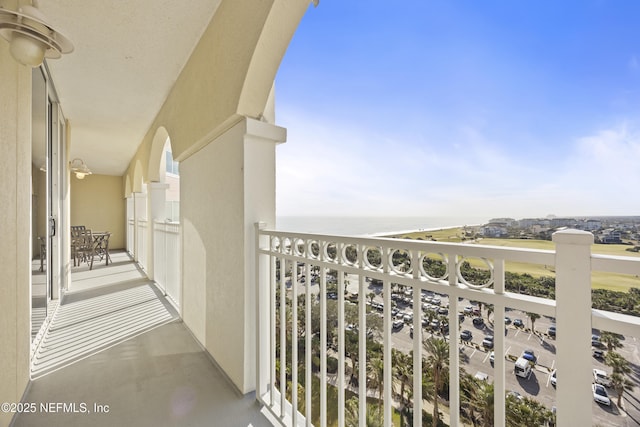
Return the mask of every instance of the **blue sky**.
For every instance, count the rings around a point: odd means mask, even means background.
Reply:
[[[442,1],[322,0],[318,8],[311,7],[303,19],[282,62],[276,81],[276,124],[288,128],[288,142],[277,148],[277,215],[453,216],[524,217],[555,215],[640,215],[640,24],[640,1],[529,1]]]

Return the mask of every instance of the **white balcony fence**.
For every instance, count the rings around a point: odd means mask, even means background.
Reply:
[[[154,221],[154,279],[158,286],[169,298],[174,305],[179,309],[181,302],[180,296],[181,292],[180,280],[181,274],[180,224],[175,222]]]
[[[148,249],[148,221],[145,219],[139,218],[137,222],[137,249],[136,258],[139,265],[144,271],[147,271]]]
[[[311,425],[312,406],[319,406],[319,426],[327,426],[327,382],[329,378],[337,387],[338,426],[345,426],[345,391],[350,387],[345,372],[345,330],[352,327],[345,319],[345,292],[337,292],[337,322],[336,341],[328,344],[327,303],[328,271],[336,272],[337,290],[345,289],[346,280],[357,280],[358,334],[358,360],[367,361],[367,298],[369,281],[374,280],[382,283],[383,317],[382,337],[383,351],[383,381],[382,399],[385,426],[392,426],[392,285],[397,284],[412,290],[413,331],[422,331],[422,292],[431,292],[449,295],[449,413],[451,426],[461,425],[460,408],[460,350],[463,345],[459,339],[459,304],[462,299],[493,305],[494,331],[505,331],[505,308],[515,309],[555,318],[559,336],[555,343],[557,368],[563,374],[557,389],[557,426],[591,425],[592,396],[589,376],[580,373],[592,368],[590,339],[592,327],[620,334],[638,335],[640,318],[591,309],[591,270],[639,275],[640,259],[592,255],[589,249],[594,237],[588,232],[568,230],[554,234],[555,251],[548,251],[384,238],[349,237],[294,233],[267,229],[256,224],[257,314],[257,397],[284,426]],[[555,271],[555,300],[533,297],[505,291],[505,262],[519,262],[544,265]],[[421,338],[422,332],[413,334],[413,426],[422,425],[423,400],[422,391],[423,358],[427,356]],[[494,422],[496,426],[505,426],[505,371],[509,361],[496,356],[494,370]],[[481,283],[472,283],[461,268],[466,259],[485,265],[489,278]],[[312,356],[312,341],[314,336],[312,317],[313,305],[319,306],[319,351]],[[367,369],[358,369],[357,396],[367,396]],[[312,384],[312,375],[320,378],[319,396],[312,396],[312,387],[290,387],[297,383]],[[496,333],[494,345],[495,354],[505,354],[505,335]],[[338,360],[337,375],[328,375],[327,354],[335,354]],[[358,399],[359,426],[366,426],[366,399]],[[429,259],[439,259],[447,270],[435,276],[428,263]],[[320,357],[319,372],[313,373],[311,357]],[[293,294],[305,302],[291,304]],[[399,254],[405,254],[403,264],[398,263]],[[289,280],[286,271],[292,272]]]
[[[127,223],[126,244],[126,248],[127,252],[131,255],[133,255],[134,251],[135,220],[132,218],[128,218]]]

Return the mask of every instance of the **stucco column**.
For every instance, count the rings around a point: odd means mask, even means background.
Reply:
[[[256,305],[254,276],[255,264],[255,246],[254,223],[262,221],[273,227],[275,220],[275,145],[285,140],[286,129],[251,119],[244,118],[195,154],[181,162],[181,215],[183,231],[183,320],[240,391],[246,393],[255,389],[256,351],[255,323],[256,319]]]
[[[564,230],[553,234],[552,238],[556,246],[556,319],[557,335],[556,364],[560,379],[557,385],[557,422],[558,426],[584,426],[592,424],[592,410],[591,372],[592,366],[591,343],[591,245],[595,240],[590,232],[575,230]]]
[[[4,248],[0,253],[0,269],[2,276],[0,291],[0,402],[19,402],[29,380],[31,292],[31,272],[30,268],[31,246],[31,75],[32,69],[18,64],[9,53],[9,44],[0,38],[0,224],[0,232]],[[8,426],[13,414],[9,412],[0,411],[0,426]],[[5,1],[3,6],[16,10],[17,1]]]
[[[133,253],[135,262],[140,261],[140,251],[141,243],[139,240],[139,219],[146,219],[147,217],[146,194],[139,192],[132,193],[133,198],[134,228],[134,243],[133,247],[134,253]]]

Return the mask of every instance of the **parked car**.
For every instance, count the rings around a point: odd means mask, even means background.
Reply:
[[[461,340],[465,341],[469,341],[472,339],[472,335],[471,331],[467,330],[463,330],[460,335]]]
[[[611,380],[607,373],[603,370],[599,369],[593,369],[593,372],[594,382],[598,384],[602,385],[606,387],[611,387]]]
[[[601,336],[593,334],[591,338],[591,346],[597,348],[601,349],[605,347],[605,345],[600,341],[600,337]]]
[[[554,370],[551,375],[550,379],[550,383],[555,387],[557,386],[557,370]]]
[[[474,317],[473,320],[473,325],[478,326],[480,326],[484,324],[484,320],[480,317]]]
[[[483,339],[482,346],[486,349],[492,349],[494,346],[494,337],[492,336],[485,336],[484,341]]]
[[[593,349],[592,352],[593,357],[597,359],[604,359],[605,355],[604,351],[600,349]]]
[[[516,391],[510,391],[506,393],[507,398],[510,396],[517,400],[523,400],[524,398],[521,394]]]
[[[524,324],[522,320],[518,318],[517,318],[513,320],[513,325],[517,327],[524,327]]]
[[[537,358],[535,355],[533,350],[529,349],[526,350],[525,349],[521,357],[531,362],[536,363],[537,359]]]
[[[495,360],[495,352],[493,351],[491,351],[489,358],[490,363],[493,367]]]
[[[609,406],[611,405],[611,401],[606,390],[604,386],[597,384],[593,383],[592,386],[593,398],[597,403]]]
[[[470,305],[466,306],[465,305],[464,311],[463,309],[464,314],[468,314],[468,315],[472,314],[473,310],[474,307]]]
[[[404,322],[401,320],[396,320],[394,321],[393,322],[392,327],[394,331],[398,331],[402,329],[404,325]]]
[[[555,338],[556,336],[556,325],[550,325],[547,332],[548,336],[551,337]]]
[[[441,299],[438,297],[434,297],[432,301],[432,304],[436,305],[440,305],[441,303]]]
[[[512,321],[510,317],[505,316],[505,325],[507,325],[511,324]]]

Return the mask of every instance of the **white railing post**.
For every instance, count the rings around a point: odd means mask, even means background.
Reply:
[[[266,393],[270,377],[270,367],[269,365],[271,353],[271,331],[275,326],[270,323],[271,287],[270,279],[271,273],[269,266],[271,265],[269,256],[260,254],[259,248],[269,248],[269,241],[268,237],[260,235],[260,230],[265,228],[266,224],[258,221],[255,225],[256,266],[255,271],[256,276],[255,280],[256,288],[256,308],[257,310],[256,321],[256,397],[261,401]],[[273,388],[270,393],[273,395]]]
[[[499,303],[494,304],[494,334],[494,385],[494,424],[497,426],[506,426],[506,404],[505,399],[506,395],[505,356],[505,324],[505,308],[502,298]],[[504,296],[505,288],[505,263],[503,259],[496,259],[494,262],[494,291],[496,295]]]
[[[591,378],[590,374],[592,367],[590,340],[591,336],[591,245],[594,240],[592,233],[576,230],[566,230],[553,233],[553,240],[556,245],[556,324],[557,328],[556,353],[557,367],[560,377],[557,387],[557,426],[591,425],[593,421],[591,408],[592,404]]]

